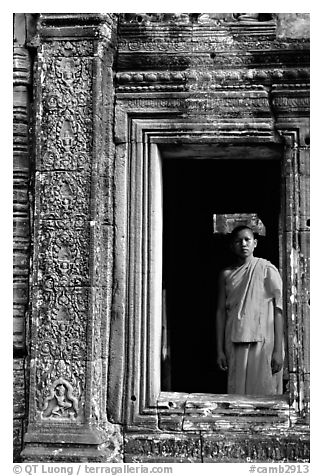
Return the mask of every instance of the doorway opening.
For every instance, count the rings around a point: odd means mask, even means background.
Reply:
[[[227,213],[257,213],[266,228],[266,237],[260,237],[255,254],[271,261],[275,266],[279,267],[279,230],[281,178],[279,154],[274,154],[266,159],[252,158],[197,158],[171,157],[164,154],[162,160],[163,190],[163,317],[161,389],[167,391],[222,394],[226,392],[226,375],[216,368],[216,353],[215,316],[217,301],[217,281],[220,270],[230,263],[231,257],[225,236],[218,236],[213,233],[213,215]]]

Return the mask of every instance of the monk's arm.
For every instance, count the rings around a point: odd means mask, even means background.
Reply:
[[[274,309],[274,345],[271,364],[273,373],[276,373],[280,371],[283,365],[283,321],[282,310],[275,306]]]
[[[226,317],[225,306],[225,277],[224,272],[221,272],[219,279],[218,288],[218,302],[216,316],[216,333],[217,355],[217,363],[221,370],[227,370],[227,363],[224,351],[224,341],[225,321]]]

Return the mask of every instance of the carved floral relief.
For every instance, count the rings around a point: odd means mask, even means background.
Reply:
[[[37,279],[45,288],[52,288],[55,286],[74,286],[87,285],[89,277],[89,234],[88,225],[87,227],[81,219],[72,221],[64,220],[50,220],[41,223],[38,235],[39,245],[39,257]]]
[[[91,161],[92,155],[92,111],[92,59],[86,56],[92,53],[92,44],[85,41],[43,43],[40,61],[41,79],[43,87],[40,111],[39,165],[36,180],[37,199],[35,215],[38,219],[35,236],[36,249],[35,258],[35,282],[39,286],[35,303],[34,315],[36,320],[33,326],[33,346],[35,358],[35,384],[36,415],[43,420],[81,421],[84,417],[86,366],[88,357],[87,340],[89,305],[90,216]]]
[[[61,58],[50,55],[42,66],[45,84],[43,93],[44,101],[44,109],[42,129],[41,154],[42,169],[60,169],[69,170],[90,169],[90,161],[92,145],[92,104],[91,100],[92,82],[92,73],[91,60],[87,58]]]
[[[77,172],[68,172],[62,171],[60,172],[53,172],[40,175],[38,181],[40,190],[37,196],[40,203],[40,214],[41,218],[52,219],[61,219],[76,218],[83,219],[88,216],[89,210],[90,186],[90,179],[89,175],[81,174]]]

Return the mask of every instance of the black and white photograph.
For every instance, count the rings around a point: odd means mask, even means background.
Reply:
[[[139,13],[139,5],[130,5],[121,13],[117,5],[100,3],[100,13],[77,13],[77,5],[65,5],[75,13],[43,13],[13,13],[13,381],[13,473],[18,474],[156,473],[179,474],[181,463],[217,463],[221,466],[200,465],[196,471],[209,474],[239,466],[239,474],[275,472],[310,473],[310,36],[310,13],[266,13],[277,4],[257,4],[265,13],[241,13]],[[196,11],[204,4],[193,3],[186,8]],[[42,8],[54,10],[54,2]]]

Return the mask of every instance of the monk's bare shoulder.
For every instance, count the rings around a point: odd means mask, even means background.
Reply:
[[[232,271],[232,267],[228,267],[226,268],[225,268],[220,272],[219,279],[223,281],[227,278],[227,277]]]

